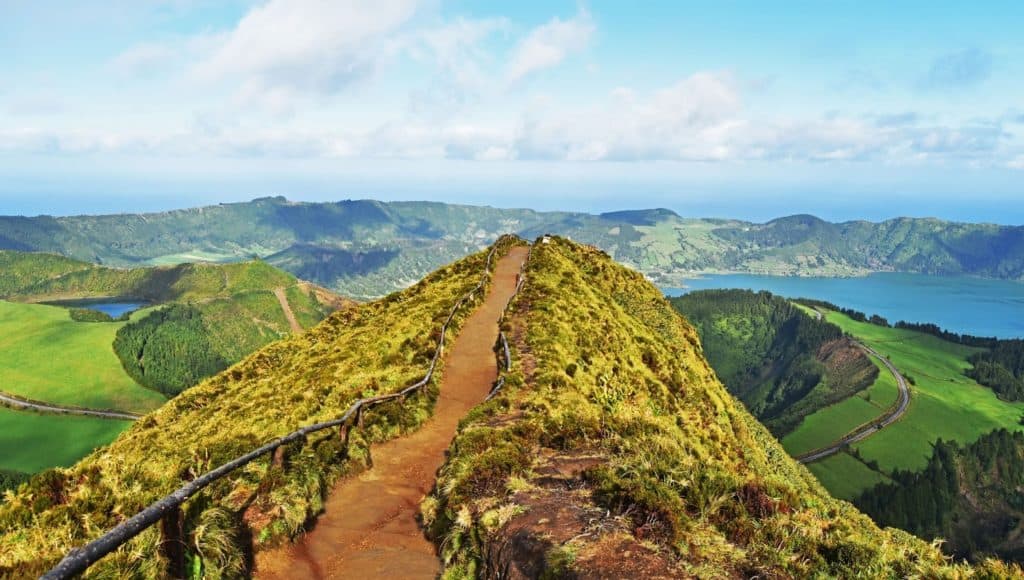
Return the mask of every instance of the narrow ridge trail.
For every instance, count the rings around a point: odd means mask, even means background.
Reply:
[[[527,247],[515,247],[497,263],[492,285],[484,301],[468,318],[446,354],[439,395],[433,417],[414,433],[372,447],[373,467],[360,475],[340,481],[326,500],[325,511],[318,519],[314,528],[294,544],[256,554],[255,577],[271,580],[284,579],[371,578],[433,579],[440,573],[440,563],[433,543],[426,538],[417,520],[421,500],[431,489],[460,421],[468,411],[485,399],[499,372],[493,348],[498,336],[498,319],[515,289],[518,274],[527,256]]]

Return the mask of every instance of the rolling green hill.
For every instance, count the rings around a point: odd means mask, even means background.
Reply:
[[[379,296],[412,283],[428,271],[486,245],[502,233],[515,232],[530,238],[551,231],[603,248],[617,260],[638,269],[663,285],[674,285],[695,272],[741,272],[795,275],[849,275],[888,270],[942,274],[966,274],[1013,279],[1024,277],[1024,228],[903,218],[878,223],[862,222],[831,223],[809,216],[792,216],[761,224],[730,220],[683,218],[666,209],[613,212],[598,215],[413,202],[344,201],[335,203],[294,203],[281,198],[262,198],[255,201],[151,214],[59,217],[0,217],[0,249],[47,251],[86,261],[118,266],[208,261],[235,261],[261,257],[292,273],[356,298]]]
[[[873,385],[879,377],[879,370],[864,353],[844,337],[841,328],[807,315],[789,301],[766,292],[756,293],[743,290],[712,290],[686,294],[669,300],[698,330],[708,359],[722,381],[775,436],[781,438],[794,431],[805,417],[819,410],[849,398]]]
[[[171,266],[132,268],[112,268],[85,263],[50,254],[0,251],[0,286],[2,298],[27,302],[62,301],[104,297],[147,302],[167,307],[147,311],[127,325],[74,326],[67,336],[80,336],[87,333],[103,334],[105,345],[95,347],[95,356],[80,351],[77,356],[63,358],[73,364],[107,356],[111,345],[128,375],[139,383],[170,396],[226,368],[258,348],[291,333],[290,313],[299,327],[308,329],[339,304],[328,294],[260,260],[223,264],[182,264]],[[20,355],[10,362],[37,380],[48,375],[23,365]],[[75,372],[110,384],[106,379],[81,367]],[[52,402],[45,389],[30,396]],[[80,381],[68,381],[62,388],[81,388]],[[132,382],[121,371],[118,380]],[[29,326],[14,331],[21,336]]]
[[[936,443],[927,465],[923,471],[894,473],[893,482],[881,484],[858,497],[854,502],[881,524],[905,529],[925,538],[943,538],[947,540],[945,547],[958,556],[976,558],[980,555],[993,555],[1013,561],[1024,561],[1024,541],[1021,527],[1024,521],[1024,433],[996,430],[967,445],[941,441]]]
[[[441,475],[436,495],[422,509],[442,545],[449,579],[479,573],[504,563],[547,574],[649,575],[662,572],[705,577],[772,576],[1011,576],[1021,572],[991,560],[974,569],[949,563],[936,548],[897,530],[881,530],[848,503],[832,499],[719,384],[702,356],[695,332],[680,319],[652,285],[593,250],[558,239],[534,249],[524,288],[508,326],[513,338],[515,366],[502,393],[466,418]],[[195,474],[304,424],[334,418],[358,397],[395,391],[420,377],[427,363],[438,328],[452,303],[476,283],[485,262],[480,253],[440,270],[404,292],[336,313],[311,331],[268,346],[227,371],[187,391],[72,468],[37,476],[0,507],[0,573],[37,574],[69,547],[100,532]],[[434,391],[370,414],[344,457],[336,434],[323,433],[296,444],[283,465],[260,459],[189,501],[184,514],[188,551],[201,560],[204,574],[237,576],[245,572],[244,543],[264,544],[299,531],[337,478],[354,474],[367,461],[366,444],[415,428],[429,415]],[[155,531],[150,530],[93,568],[94,576],[151,576],[160,570]],[[512,534],[520,539],[513,550],[492,550],[491,546]]]

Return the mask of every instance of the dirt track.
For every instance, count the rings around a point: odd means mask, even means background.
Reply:
[[[287,299],[285,288],[279,287],[274,289],[273,292],[278,300],[285,316],[293,333],[298,334],[303,332],[302,326],[298,323]]]
[[[374,578],[436,578],[441,568],[433,543],[426,539],[416,519],[420,502],[433,486],[436,472],[442,464],[460,419],[474,406],[483,401],[497,375],[497,364],[492,348],[498,336],[497,320],[515,288],[516,277],[527,254],[527,248],[516,248],[498,262],[493,284],[484,302],[469,317],[447,353],[440,391],[433,418],[414,434],[372,447],[374,467],[356,478],[341,481],[327,499],[325,513],[320,516],[314,529],[294,545],[256,555],[256,577],[269,579]]]

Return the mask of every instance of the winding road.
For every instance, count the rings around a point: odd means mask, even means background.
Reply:
[[[141,415],[125,412],[96,410],[62,406],[26,400],[10,394],[0,392],[0,404],[6,405],[21,410],[34,411],[46,413],[65,414],[96,417],[100,418],[133,421],[139,419]]]
[[[843,447],[863,440],[885,427],[900,419],[905,414],[910,402],[910,390],[906,380],[889,360],[870,347],[858,341],[854,341],[858,346],[870,355],[875,357],[883,363],[896,380],[899,388],[899,399],[896,407],[892,412],[877,419],[851,432],[830,446],[810,451],[795,457],[799,462],[804,464],[816,461],[838,453]],[[818,320],[822,320],[822,313],[816,309],[812,311]]]

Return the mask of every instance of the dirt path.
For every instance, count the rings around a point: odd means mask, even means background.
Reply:
[[[483,304],[471,314],[447,353],[440,391],[433,418],[414,434],[372,447],[373,467],[356,478],[341,481],[327,499],[325,513],[320,516],[314,529],[295,544],[273,551],[257,554],[256,577],[265,579],[382,578],[436,578],[441,569],[433,543],[426,539],[416,519],[420,501],[430,490],[461,418],[484,399],[497,375],[497,364],[492,348],[498,336],[497,320],[515,288],[516,277],[527,254],[527,248],[515,248],[497,264],[494,282]]]
[[[273,292],[277,298],[293,333],[299,334],[305,330],[298,323],[287,299],[286,293],[284,287],[274,288]]]

